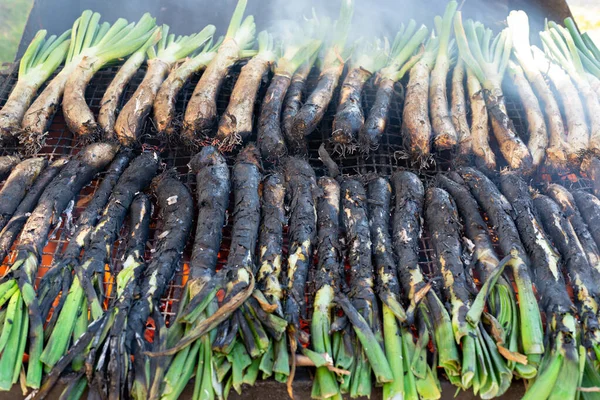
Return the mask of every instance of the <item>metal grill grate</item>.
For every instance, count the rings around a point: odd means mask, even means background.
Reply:
[[[446,153],[434,153],[435,162],[422,169],[414,165],[404,157],[401,134],[402,110],[402,89],[406,83],[406,78],[399,87],[391,106],[387,129],[377,150],[366,156],[359,152],[343,155],[335,154],[329,140],[339,92],[339,87],[322,122],[312,135],[308,137],[309,161],[319,177],[326,173],[318,155],[318,148],[323,142],[338,164],[342,174],[366,177],[370,175],[390,176],[394,170],[405,169],[417,173],[425,183],[430,182],[436,173],[451,168],[451,156]],[[188,148],[160,142],[156,137],[152,121],[147,119],[142,142],[159,150],[166,168],[176,168],[182,181],[193,192],[195,188],[194,178],[187,167],[191,154]],[[74,154],[78,151],[76,139],[67,129],[61,110],[55,117],[48,133],[46,144],[38,154],[53,159]],[[161,309],[167,321],[177,312],[177,307],[187,276],[188,263],[193,240],[189,241],[181,265],[161,301]],[[88,85],[86,99],[92,110],[97,114],[104,93],[118,69],[117,65],[99,71]],[[53,233],[44,250],[40,270],[40,276],[44,274],[68,241],[69,235],[65,220]],[[507,110],[519,134],[526,135],[527,124],[520,101],[510,94],[514,93],[507,82]],[[426,275],[433,277],[433,253],[427,232],[424,232],[420,247],[420,265]],[[124,250],[124,244],[121,238],[115,243],[112,260],[115,271],[107,271],[105,285],[106,297],[110,297],[112,281],[120,269],[120,260]],[[224,112],[240,68],[238,64],[225,81],[217,101],[219,116]],[[99,180],[96,179],[78,196],[72,216],[75,220],[95,191]],[[0,83],[0,107],[4,104],[17,79],[17,69],[13,68]],[[196,74],[184,88],[177,102],[177,110],[182,113],[200,76]],[[222,267],[227,258],[232,222],[230,217],[224,229],[218,268]],[[121,106],[129,99],[143,78],[146,67],[142,67],[135,75],[126,89]],[[363,110],[368,111],[375,99],[376,89],[372,83],[368,83],[363,94]],[[589,182],[582,179],[573,182],[563,177],[553,177],[568,187],[589,188]],[[316,83],[318,72],[312,71],[306,89],[311,90]],[[261,86],[255,110],[260,110],[260,102],[267,87],[267,80]],[[238,149],[226,155],[229,166],[233,165]],[[314,288],[309,284],[307,288],[308,303],[310,308]],[[151,238],[147,248],[146,257],[150,260],[153,243]],[[153,217],[150,236],[153,237],[157,218]],[[283,257],[287,255],[287,241],[285,241]],[[128,227],[124,226],[121,234],[127,235]],[[12,261],[15,255],[11,253],[7,260]],[[8,153],[16,149],[3,149]],[[256,140],[255,133],[249,140]]]

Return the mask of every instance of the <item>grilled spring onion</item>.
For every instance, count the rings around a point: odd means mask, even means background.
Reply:
[[[238,155],[233,171],[233,180],[235,203],[231,245],[226,266],[194,297],[180,315],[178,320],[193,324],[180,340],[168,349],[151,352],[153,357],[175,354],[192,344],[199,338],[217,327],[216,336],[211,339],[213,350],[223,354],[215,361],[223,366],[217,381],[225,382],[225,391],[232,387],[240,394],[241,385],[249,379],[248,374],[254,371],[252,381],[256,379],[260,363],[260,356],[268,350],[269,342],[265,329],[270,320],[266,317],[260,321],[248,308],[249,298],[254,289],[254,250],[258,235],[260,220],[260,210],[259,189],[261,177],[258,149],[252,144],[248,144]],[[209,305],[219,289],[223,286],[225,293],[220,307],[204,319],[198,319],[199,313]],[[280,332],[280,339],[285,329],[285,322]],[[255,294],[260,298],[263,294]]]
[[[16,155],[9,155],[5,156],[0,156],[0,180],[4,180],[8,177],[14,166],[16,166],[20,161],[20,156]]]
[[[403,349],[406,355],[404,369],[413,372],[405,374],[404,382],[406,398],[415,399],[419,397],[430,399],[440,398],[440,389],[435,370],[437,366],[443,367],[449,379],[453,382],[460,382],[460,363],[457,346],[453,338],[450,317],[434,291],[430,289],[419,266],[419,240],[421,236],[421,224],[424,199],[424,189],[422,183],[415,174],[403,170],[392,175],[392,183],[395,195],[395,211],[393,217],[393,245],[397,260],[398,277],[403,286],[403,291],[408,301],[407,317],[409,322],[413,321],[417,312],[418,341],[414,344],[411,332],[407,329],[403,331]],[[438,355],[437,365],[430,367],[426,360],[426,352],[430,336],[429,331],[433,334],[432,338]]]
[[[132,78],[137,72],[147,58],[147,51],[155,46],[161,38],[164,30],[156,29],[155,34],[141,47],[131,55],[119,69],[106,90],[100,102],[100,109],[98,115],[98,124],[103,131],[106,138],[115,138],[115,124],[117,120],[117,115],[123,93],[126,87]]]
[[[544,116],[539,103],[535,94],[521,67],[509,59],[507,70],[516,88],[527,117],[529,139],[527,145],[532,156],[533,168],[536,169],[541,165],[544,160],[549,140]]]
[[[497,275],[502,273],[501,263],[496,254],[485,222],[479,212],[479,206],[462,179],[457,173],[452,172],[447,175],[438,175],[436,181],[437,185],[450,193],[464,222],[464,228],[466,236],[473,246],[472,255],[472,260],[480,280],[486,283],[481,288],[466,317],[469,323],[476,326],[482,319],[486,297],[491,319],[495,318],[497,322],[503,329],[494,336],[497,350],[508,360],[509,367],[514,367],[516,353],[518,352],[518,317],[516,309],[516,297],[511,284],[503,277]],[[510,384],[511,376],[499,374],[498,378],[498,395],[507,389]],[[493,355],[496,351],[492,346],[488,346],[489,353]]]
[[[148,56],[148,68],[142,82],[120,112],[115,124],[115,132],[120,144],[130,147],[138,143],[144,127],[144,123],[151,110],[154,100],[159,89],[174,64],[179,60],[186,57],[211,38],[215,30],[213,25],[206,26],[201,32],[188,36],[177,36],[169,34],[169,25],[162,25],[162,36],[156,47],[152,46],[147,50]]]
[[[565,169],[567,161],[567,156],[566,152],[569,148],[566,144],[566,134],[559,106],[556,99],[534,59],[529,40],[529,22],[526,12],[520,11],[512,11],[507,18],[507,22],[513,37],[518,38],[513,44],[514,55],[528,80],[534,88],[544,106],[544,111],[547,118],[548,138],[548,145],[546,151],[546,165],[549,165],[552,169],[560,171]],[[541,126],[541,122],[536,125]],[[569,132],[573,131],[569,128]]]
[[[446,88],[447,77],[450,67],[450,53],[451,51],[450,40],[452,33],[452,20],[459,4],[455,1],[450,1],[447,5],[443,18],[436,15],[435,22],[436,28],[439,38],[439,44],[435,61],[435,65],[431,72],[429,90],[429,95],[431,106],[431,123],[434,135],[434,145],[441,150],[453,149],[459,143],[459,136],[455,129],[448,107],[447,86]]]
[[[121,383],[127,381],[128,365],[124,365],[125,357],[124,341],[122,339],[126,326],[129,308],[133,299],[134,291],[137,287],[137,282],[145,265],[144,258],[144,252],[148,237],[151,209],[150,201],[146,195],[142,193],[136,196],[131,205],[129,239],[124,253],[123,267],[116,278],[115,298],[110,302],[107,310],[103,317],[90,324],[87,331],[81,335],[73,345],[69,352],[65,354],[46,376],[42,386],[36,395],[36,399],[45,399],[58,380],[64,370],[77,358],[81,358],[81,352],[88,352],[85,362],[88,371],[87,382],[82,373],[66,388],[63,394],[79,388],[83,391],[89,383],[91,394],[98,396],[117,398],[127,395],[127,385]]]
[[[545,230],[553,240],[564,261],[565,270],[570,279],[579,316],[582,323],[582,343],[591,354],[591,356],[597,358],[600,354],[600,332],[597,314],[598,310],[598,273],[590,266],[580,242],[570,222],[561,211],[559,206],[548,196],[537,194],[534,198],[534,204],[539,213],[540,219]]]
[[[364,152],[374,151],[378,148],[380,139],[385,131],[388,119],[390,105],[394,94],[394,85],[415,65],[422,55],[420,51],[414,54],[428,34],[427,28],[422,25],[417,31],[415,21],[411,20],[405,29],[403,27],[398,33],[392,45],[389,61],[385,67],[380,70],[376,80],[377,84],[377,90],[374,103],[370,110],[366,119],[359,132],[358,138],[360,150]]]
[[[464,62],[459,58],[454,67],[452,75],[451,112],[452,122],[457,135],[458,154],[460,158],[464,159],[471,155],[471,134],[467,119],[467,105],[465,95],[465,76],[466,74]]]
[[[112,25],[108,31],[102,30],[95,31],[94,27],[97,23],[97,19],[92,18],[88,27],[89,37],[86,33],[86,39],[96,43],[95,50],[90,55],[86,53],[75,69],[69,76],[64,90],[63,111],[66,123],[69,130],[77,135],[83,140],[90,140],[102,133],[100,128],[97,124],[94,115],[88,106],[85,99],[85,90],[87,85],[96,72],[113,60],[125,57],[151,42],[155,42],[155,20],[147,13],[142,16],[137,24],[127,24],[127,20],[119,19]]]
[[[371,368],[378,383],[393,382],[394,376],[382,350],[383,336],[379,309],[374,290],[374,274],[371,253],[371,244],[368,215],[366,206],[367,198],[364,186],[355,179],[344,179],[341,184],[342,221],[349,250],[348,254],[350,287],[350,301],[355,310],[348,310],[343,303],[340,304],[354,329],[357,339],[354,349],[354,361],[351,378],[350,391],[350,396],[369,396],[371,392]],[[361,325],[365,325],[372,332],[370,337],[364,334]],[[355,323],[355,317],[364,320],[360,326]]]
[[[52,316],[47,325],[47,330],[54,324],[67,296],[61,296],[57,305],[55,301],[61,291],[66,294],[72,281],[72,267],[78,263],[81,251],[85,245],[89,243],[89,237],[120,176],[131,160],[132,154],[128,151],[122,151],[117,154],[108,168],[104,177],[95,191],[92,199],[77,219],[75,231],[71,235],[69,242],[63,253],[54,259],[51,267],[42,278],[37,290],[40,307],[43,316],[49,315],[50,309],[53,308]]]
[[[196,230],[190,265],[190,273],[179,308],[181,313],[189,303],[214,276],[218,259],[218,252],[221,244],[222,228],[225,222],[231,184],[229,170],[225,160],[214,147],[207,146],[191,160],[190,166],[196,177],[196,200],[198,211]],[[177,399],[195,371],[197,386],[201,393],[213,393],[213,358],[211,345],[215,334],[204,336],[195,343],[177,353],[173,358],[164,378],[164,385],[161,391],[161,399]],[[177,322],[169,327],[168,346],[174,344],[189,328]],[[207,312],[211,310],[214,305],[210,305]],[[194,399],[199,397],[194,393]],[[159,377],[154,377],[155,382]]]
[[[200,80],[196,86],[185,111],[183,126],[185,139],[192,144],[198,144],[205,135],[210,136],[210,131],[213,127],[217,118],[217,110],[216,101],[221,86],[231,67],[240,59],[252,53],[248,51],[252,46],[256,30],[253,17],[249,16],[243,19],[244,12],[247,4],[247,0],[239,0],[230,22],[225,38],[218,50],[216,55],[208,65]]]
[[[150,386],[152,376],[162,372],[166,367],[163,359],[149,360],[143,353],[149,345],[144,341],[143,337],[148,317],[152,315],[156,325],[156,332],[159,336],[154,338],[153,349],[162,350],[166,344],[166,328],[159,309],[159,301],[165,292],[180,262],[184,248],[192,228],[193,210],[193,198],[186,186],[173,176],[172,171],[168,171],[155,178],[152,184],[152,189],[157,198],[157,203],[160,210],[160,217],[159,227],[156,233],[155,250],[154,254],[143,274],[139,286],[140,296],[135,298],[131,306],[127,319],[127,329],[125,333],[125,348],[128,352],[125,358],[128,363],[133,354],[135,365],[135,375],[132,390],[137,398],[149,398],[148,394],[157,395],[154,386]]]
[[[394,377],[393,381],[384,384],[383,396],[385,400],[403,397],[406,392],[404,380],[405,373],[412,374],[412,370],[405,371],[403,357],[409,358],[403,348],[403,336],[409,333],[402,327],[406,322],[406,314],[399,297],[400,289],[395,262],[393,258],[392,242],[389,231],[390,221],[390,208],[392,189],[388,181],[384,178],[377,178],[368,183],[368,204],[370,233],[373,244],[372,249],[377,277],[376,287],[377,293],[382,302],[383,326],[383,336],[385,352]]]
[[[323,191],[323,195],[318,199],[317,206],[318,233],[317,242],[317,249],[319,264],[315,278],[317,284],[311,326],[311,341],[313,350],[319,353],[325,353],[333,356],[332,340],[330,335],[332,312],[335,292],[340,284],[341,251],[339,241],[340,188],[338,183],[330,177],[321,177],[318,182],[319,188]],[[313,387],[313,394],[319,398],[327,398],[337,396],[339,392],[338,385],[334,375],[325,367],[319,367],[316,371],[315,380]]]
[[[510,204],[491,181],[481,172],[472,168],[463,168],[459,172],[473,194],[482,210],[486,213],[492,224],[496,228],[499,235],[499,246],[503,255],[513,255],[510,265],[517,288],[519,303],[519,337],[523,352],[528,358],[528,365],[516,364],[518,375],[530,377],[534,375],[540,355],[544,353],[543,336],[541,318],[538,306],[533,290],[533,286],[527,261],[527,254],[523,247],[516,227],[511,217],[512,208]]]
[[[503,99],[502,86],[502,81],[512,49],[512,39],[510,30],[505,29],[492,41],[492,31],[468,19],[463,27],[461,11],[458,11],[454,19],[454,27],[460,56],[480,82],[484,90],[484,96],[492,124],[493,131],[502,153],[510,168],[520,170],[526,173],[531,173],[533,164],[532,157],[528,149],[516,132],[512,123],[506,114],[506,107]]]
[[[46,39],[47,30],[40,30],[35,36],[25,52],[19,64],[18,80],[3,108],[0,111],[0,139],[6,143],[14,141],[21,129],[21,123],[26,112],[41,85],[45,82],[65,59],[70,43],[71,30],[67,31],[57,38],[54,34]]]
[[[137,192],[142,191],[150,182],[158,170],[159,160],[155,153],[143,153],[131,162],[119,179],[112,191],[108,204],[104,208],[100,219],[94,228],[89,234],[89,239],[84,248],[84,255],[80,264],[76,258],[74,264],[76,274],[67,293],[62,295],[66,297],[40,359],[48,367],[52,369],[68,349],[71,338],[75,341],[83,332],[79,332],[76,316],[78,312],[82,312],[87,320],[89,314],[83,310],[90,309],[89,316],[90,322],[100,318],[103,314],[102,306],[95,288],[100,278],[104,273],[106,265],[109,261],[111,250],[126,216],[128,210]],[[54,282],[50,281],[49,284],[60,285],[60,282]]]
[[[353,145],[356,141],[358,133],[364,123],[364,116],[361,101],[361,96],[364,85],[370,77],[384,66],[390,56],[389,42],[378,39],[370,40],[359,39],[354,45],[353,53],[349,63],[348,72],[342,84],[339,102],[333,122],[332,141],[343,150],[349,145],[348,150],[352,150]]]
[[[578,90],[569,76],[559,65],[554,62],[550,61],[544,52],[535,46],[531,47],[535,62],[541,71],[546,71],[560,97],[566,120],[568,134],[561,144],[568,162],[577,163],[580,157],[580,153],[586,150],[589,146],[589,131],[586,120],[584,107],[580,98]]]
[[[593,90],[586,72],[579,52],[572,37],[567,29],[552,22],[548,22],[546,30],[540,33],[545,53],[565,70],[577,87],[580,94],[584,101],[586,111],[589,122],[589,149],[596,151],[600,150],[600,100]]]
[[[286,96],[296,73],[303,65],[307,65],[312,58],[313,61],[322,45],[322,40],[313,38],[301,29],[292,30],[292,37],[284,41],[281,55],[276,62],[274,70],[274,75],[268,88],[262,103],[258,123],[258,134],[257,143],[263,158],[272,161],[276,161],[287,153],[287,149],[284,139],[282,125],[282,110]],[[310,70],[310,66],[303,68]]]
[[[263,179],[263,186],[261,212],[262,218],[259,236],[259,265],[256,288],[263,293],[268,303],[277,308],[273,312],[282,318],[284,310],[282,305],[283,293],[280,281],[282,268],[283,228],[286,222],[285,211],[285,181],[282,174],[276,172]],[[276,381],[285,382],[289,374],[289,358],[286,339],[282,334],[282,338],[272,340],[269,348],[262,357],[259,368],[263,373],[263,377],[268,377],[274,373]]]
[[[593,238],[597,246],[600,246],[600,199],[593,195],[583,190],[577,190],[573,192],[573,196],[576,203],[577,207],[581,212],[582,217],[583,217],[591,235]]]
[[[304,138],[294,136],[293,131],[293,122],[302,105],[303,92],[306,84],[307,78],[318,56],[319,52],[317,50],[311,58],[299,67],[292,77],[288,91],[285,96],[282,113],[282,124],[285,141],[287,145],[288,153],[295,154],[302,151],[305,147]]]
[[[429,96],[430,72],[434,65],[436,53],[439,43],[439,39],[431,37],[426,45],[423,53],[420,59],[410,70],[410,75],[406,90],[405,100],[402,117],[402,131],[403,141],[412,158],[419,161],[428,159],[430,152],[431,126],[429,115]]]
[[[471,107],[471,147],[475,163],[478,167],[483,168],[489,171],[494,171],[496,168],[496,157],[489,144],[489,124],[488,113],[483,94],[480,82],[470,69],[467,66],[467,89]]]
[[[0,230],[4,228],[15,212],[21,202],[30,188],[34,183],[47,164],[46,158],[31,158],[23,161],[16,165],[3,185],[0,191]]]
[[[496,349],[496,345],[493,341],[488,345],[483,328],[477,323],[470,323],[466,318],[473,304],[470,296],[466,273],[461,257],[462,251],[459,221],[456,205],[447,192],[439,188],[430,188],[426,194],[426,209],[425,213],[435,255],[438,272],[444,280],[443,289],[451,311],[453,333],[457,344],[461,345],[462,352],[461,375],[461,387],[466,390],[472,386],[475,394],[479,394],[484,398],[492,398],[507,390],[510,385],[511,372]]]
[[[354,0],[342,0],[339,18],[336,22],[332,39],[326,48],[320,75],[316,86],[294,118],[291,131],[290,149],[293,154],[304,154],[307,150],[305,137],[312,133],[322,119],[331,101],[335,89],[343,72],[345,56],[348,52],[346,43],[354,10]]]
[[[257,35],[258,47],[258,53],[242,68],[231,94],[228,106],[219,122],[215,140],[220,149],[230,149],[241,143],[251,135],[253,130],[254,106],[263,77],[267,73],[277,56],[274,45],[273,36],[266,31],[262,31]]]
[[[557,184],[550,184],[546,189],[546,193],[560,206],[561,210],[570,222],[579,240],[592,268],[600,273],[600,256],[598,248],[577,206],[573,195],[564,187]]]
[[[184,86],[191,76],[207,66],[215,56],[222,41],[221,37],[214,45],[211,38],[198,54],[188,59],[173,70],[161,85],[153,104],[153,115],[157,130],[160,135],[165,136],[170,140],[175,141],[179,138],[175,137],[181,126],[181,119],[177,115],[176,104],[177,98]]]
[[[66,158],[60,158],[53,162],[41,173],[27,192],[27,193],[16,209],[11,219],[6,224],[0,233],[0,259],[4,259],[9,252],[17,236],[25,224],[30,214],[37,204],[42,194],[46,188],[68,161]]]
[[[9,275],[0,286],[3,300],[9,300],[6,317],[14,321],[14,324],[4,324],[3,330],[7,331],[7,339],[0,360],[1,371],[0,376],[0,389],[8,391],[19,376],[27,335],[29,331],[29,357],[26,382],[27,386],[39,388],[42,376],[42,364],[40,360],[44,339],[43,324],[33,286],[42,252],[52,226],[57,224],[63,211],[84,186],[91,181],[94,175],[106,166],[116,154],[118,148],[112,144],[98,143],[86,147],[66,165],[46,189],[23,229],[17,249],[17,257],[11,266]]]
[[[543,399],[557,395],[563,398],[574,398],[579,382],[578,340],[577,323],[573,310],[573,305],[567,292],[561,266],[560,256],[545,233],[537,216],[527,185],[523,179],[513,172],[504,172],[501,176],[501,186],[503,192],[514,208],[515,222],[534,269],[535,280],[541,299],[541,307],[546,313],[548,334],[546,351],[542,359],[542,366],[532,386],[528,388],[525,398]],[[561,378],[552,373],[557,364],[560,368]],[[548,396],[551,388],[552,396]],[[545,393],[539,389],[549,391]]]
[[[21,141],[27,152],[33,153],[38,151],[43,144],[45,135],[61,102],[65,89],[67,81],[82,60],[87,55],[92,55],[101,48],[97,45],[107,33],[111,25],[107,22],[99,24],[100,14],[85,10],[80,17],[76,19],[71,30],[71,40],[66,58],[64,67],[51,81],[27,110],[21,124],[24,130]]]

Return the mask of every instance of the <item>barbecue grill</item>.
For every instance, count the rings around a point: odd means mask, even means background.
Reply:
[[[367,156],[359,152],[338,153],[330,141],[333,119],[339,93],[338,89],[323,120],[313,134],[308,137],[308,160],[318,176],[324,176],[327,170],[319,158],[318,150],[322,142],[340,167],[340,173],[366,179],[373,175],[388,176],[398,169],[411,170],[426,182],[431,180],[437,172],[452,169],[451,153],[435,153],[429,163],[416,165],[407,157],[400,134],[402,121],[403,91],[407,78],[398,83],[390,111],[389,124],[378,149]],[[194,177],[187,166],[194,152],[182,145],[174,145],[158,138],[152,122],[149,118],[145,125],[142,141],[145,148],[159,151],[166,168],[176,169],[182,182],[193,191],[195,187]],[[67,129],[60,109],[54,119],[39,155],[52,159],[76,154],[80,148],[77,143],[77,138]],[[161,302],[161,311],[168,323],[174,317],[187,277],[188,260],[191,253],[190,242],[178,271]],[[563,1],[547,1],[499,0],[498,5],[507,9],[518,8],[529,10],[539,7],[550,19],[561,20],[568,15],[568,8]],[[87,87],[86,101],[95,113],[99,110],[101,98],[120,66],[113,65],[98,72]],[[56,255],[60,253],[68,241],[70,220],[66,219],[53,233],[43,252],[40,268],[40,277],[47,271]],[[510,80],[505,79],[505,88],[507,109],[518,133],[524,138],[527,134],[527,124],[524,111]],[[257,382],[254,387],[244,387],[244,398],[283,398],[287,396],[285,386],[269,380]],[[40,26],[54,30],[49,20],[53,14],[45,11],[52,5],[40,0],[33,9],[21,47],[29,44],[31,32],[37,30]],[[581,177],[572,175],[559,176],[540,173],[536,182],[553,181],[570,188],[590,188],[589,182]],[[7,99],[17,79],[18,64],[13,64],[0,77],[0,109]],[[231,71],[221,91],[217,102],[219,116],[224,112],[242,64],[238,64]],[[431,276],[433,269],[433,254],[428,233],[424,231],[420,246],[420,262],[422,270]],[[309,398],[311,388],[310,371],[306,369],[297,372],[294,390],[297,398]],[[76,201],[73,213],[73,219],[83,210],[97,188],[98,178],[82,191]],[[227,258],[232,221],[229,217],[228,225],[224,227],[218,267],[223,267]],[[182,113],[200,76],[198,73],[183,89],[177,104],[177,110]],[[130,98],[144,77],[145,65],[136,74],[129,84],[121,100],[121,107]],[[368,110],[374,101],[376,88],[371,82],[366,85],[363,95],[363,109]],[[117,267],[113,274],[119,271],[124,248],[122,239],[118,239],[113,250],[113,265]],[[502,399],[512,399],[521,397],[524,386],[514,383]],[[104,285],[106,301],[111,297],[114,277],[107,269]],[[443,382],[442,398],[452,398],[454,390],[449,383]],[[255,118],[268,84],[265,80],[259,92],[255,114]],[[111,0],[101,6],[100,12],[111,20]],[[318,71],[312,71],[306,90],[311,90],[316,82]],[[0,399],[20,396],[17,387],[8,393],[0,393]],[[307,287],[309,312],[314,289],[309,278]],[[232,167],[239,148],[225,155],[228,163]],[[261,25],[261,12],[249,8],[249,12],[257,16],[257,24]],[[169,21],[169,13],[163,13],[163,21],[158,11],[159,21],[179,25]],[[472,392],[459,394],[458,399],[474,399]],[[13,251],[1,266],[5,269],[15,256]],[[542,21],[532,21],[532,31],[536,32],[536,26],[541,26]],[[198,21],[193,27],[203,26],[211,16],[207,14],[206,21]],[[78,8],[73,13],[74,17],[67,16],[64,21],[72,21],[78,13]],[[190,396],[192,389],[188,387],[181,397]],[[148,6],[160,8],[162,1],[157,1]],[[153,246],[149,243],[146,253],[147,259],[151,257],[150,250]],[[150,235],[152,239],[156,219],[154,216]],[[82,8],[97,8],[82,1]],[[475,6],[466,1],[465,5],[469,11]],[[147,328],[151,334],[153,327],[150,320]],[[10,152],[17,149],[5,148],[2,152]],[[55,388],[54,395],[60,394],[60,388]],[[113,13],[119,14],[118,7],[114,7]],[[122,15],[134,19],[138,15]],[[375,397],[380,398],[380,392],[375,391]],[[256,141],[255,131],[250,140]],[[284,256],[288,244],[284,243]],[[232,392],[233,399],[239,397]],[[128,232],[125,225],[122,232]],[[268,168],[275,167],[264,164]]]

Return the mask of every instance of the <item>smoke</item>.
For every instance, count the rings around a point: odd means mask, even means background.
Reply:
[[[134,21],[140,18],[143,13],[149,12],[156,17],[159,24],[165,23],[171,25],[171,32],[178,34],[190,34],[199,31],[208,24],[213,24],[217,27],[216,36],[226,33],[230,18],[238,0],[125,0],[62,0],[58,2],[36,2],[23,42],[27,45],[37,30],[41,28],[48,29],[50,33],[58,34],[71,27],[73,21],[84,9],[91,9],[102,14],[102,20],[112,22],[121,17]],[[355,7],[349,40],[352,41],[359,37],[387,36],[392,39],[402,23],[406,23],[412,18],[432,29],[434,16],[443,14],[447,0],[355,0]],[[303,17],[311,17],[313,7],[319,16],[337,19],[341,0],[249,0],[245,15],[253,15],[256,21],[257,30],[270,29],[276,33],[286,33],[286,23],[276,21],[301,21]],[[530,15],[532,33],[536,33],[543,25],[543,21],[546,16],[560,21],[555,10],[546,9],[541,5],[545,0],[458,0],[463,12],[464,18],[472,18],[482,22],[498,33],[504,26],[504,21],[511,8],[524,8]],[[564,17],[564,11],[560,15]]]

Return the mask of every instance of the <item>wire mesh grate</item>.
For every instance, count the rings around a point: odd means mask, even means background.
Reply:
[[[366,179],[371,176],[388,176],[398,169],[409,170],[417,174],[428,185],[437,173],[452,168],[452,155],[447,152],[434,154],[435,161],[426,166],[413,164],[405,155],[401,132],[402,121],[403,91],[407,78],[398,83],[390,109],[388,125],[377,150],[372,152],[368,156],[358,151],[344,154],[336,153],[330,140],[333,120],[339,96],[339,87],[323,119],[315,131],[308,138],[308,160],[318,176],[323,176],[326,172],[317,153],[322,142],[338,165],[343,175],[357,176]],[[195,188],[195,180],[188,167],[192,152],[184,146],[165,142],[158,139],[151,118],[146,121],[142,141],[145,147],[159,151],[166,168],[175,168],[181,180],[193,192]],[[77,138],[67,129],[63,115],[59,109],[50,127],[45,144],[38,154],[51,160],[76,154],[78,150]],[[167,322],[175,315],[187,277],[188,263],[191,252],[193,240],[189,240],[181,264],[161,300],[161,310]],[[44,249],[39,276],[43,275],[59,255],[69,239],[69,219],[65,218],[53,233]],[[120,66],[113,65],[98,72],[87,87],[86,99],[93,112],[97,115],[103,94]],[[524,138],[527,134],[527,123],[522,106],[510,84],[505,83],[507,112],[512,120],[518,133]],[[105,286],[105,300],[110,298],[115,274],[120,270],[120,261],[125,249],[124,239],[127,235],[128,227],[126,222],[114,247],[111,260],[112,270],[107,270]],[[433,266],[434,257],[427,231],[424,229],[420,244],[420,265],[425,275],[432,278],[435,270]],[[217,102],[218,115],[222,115],[228,104],[231,93],[242,64],[234,67],[222,86]],[[86,187],[75,201],[72,216],[74,222],[95,191],[103,174]],[[17,69],[13,67],[0,81],[0,107],[4,104],[17,80]],[[182,114],[201,75],[196,73],[183,88],[176,105],[178,112]],[[227,224],[223,229],[223,236],[219,256],[218,269],[226,262],[231,236],[232,219],[228,218]],[[127,86],[121,101],[121,108],[132,95],[144,77],[145,67],[141,67]],[[361,100],[366,114],[375,100],[376,88],[371,79],[366,86]],[[589,189],[589,182],[584,179],[570,180],[566,177],[560,177],[560,182],[569,188]],[[312,274],[308,281],[307,292],[308,316],[314,292]],[[313,71],[309,77],[305,91],[311,90],[316,84],[319,72]],[[261,101],[268,85],[268,80],[263,80],[255,109],[259,110]],[[233,165],[239,148],[225,155],[229,166]],[[152,238],[147,245],[146,258],[151,259],[153,244]],[[154,237],[156,222],[156,214],[152,220],[150,238]],[[13,250],[2,267],[9,265],[15,255]],[[283,257],[287,254],[287,239],[284,239]],[[4,148],[5,153],[17,150],[13,148]],[[233,200],[227,213],[232,214]],[[256,141],[256,131],[249,140]],[[255,111],[255,123],[258,115]]]

